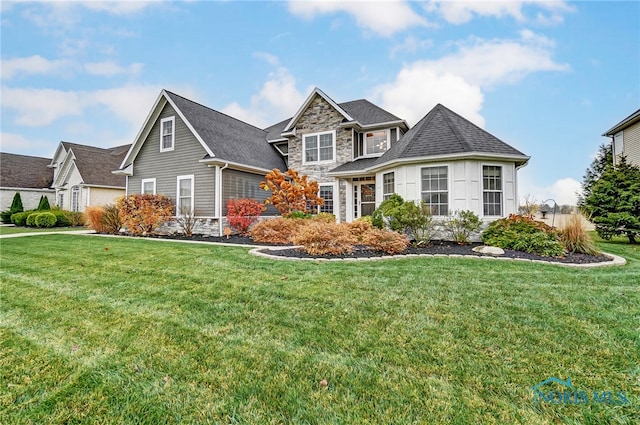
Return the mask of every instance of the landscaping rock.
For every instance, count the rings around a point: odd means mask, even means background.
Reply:
[[[488,246],[479,246],[473,248],[473,251],[483,254],[497,256],[501,256],[505,254],[504,250],[498,247]]]

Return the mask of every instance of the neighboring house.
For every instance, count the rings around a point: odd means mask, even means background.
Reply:
[[[40,198],[44,195],[48,197],[50,203],[53,204],[54,200],[55,191],[50,188],[53,180],[53,171],[46,167],[52,159],[7,153],[0,153],[0,211],[4,211],[9,209],[16,192],[20,193],[23,206],[25,210],[33,209],[37,208]]]
[[[639,109],[603,134],[602,136],[611,137],[611,141],[613,148],[613,160],[615,165],[620,155],[625,155],[629,163],[640,166],[640,109]]]
[[[224,226],[225,206],[229,198],[247,198],[264,199],[270,194],[258,188],[265,174],[273,168],[297,170],[318,182],[325,202],[320,211],[335,214],[339,221],[350,221],[370,214],[384,200],[395,192],[408,200],[425,200],[431,207],[434,215],[442,216],[456,210],[472,210],[486,222],[517,212],[517,170],[528,163],[529,157],[441,105],[437,106],[411,130],[404,120],[363,99],[337,104],[319,89],[315,88],[293,117],[263,130],[164,90],[159,96],[117,173],[127,175],[127,193],[162,193],[172,198],[176,204],[176,214],[195,210],[195,214],[205,219],[205,231],[220,235]],[[271,208],[266,214],[276,214]]]
[[[131,145],[127,145],[110,148],[102,148],[61,141],[52,159],[47,166],[53,169],[53,182],[51,186],[55,192],[55,204],[66,210],[82,212],[88,206],[114,203],[117,198],[125,194],[126,179],[111,172],[118,167]]]

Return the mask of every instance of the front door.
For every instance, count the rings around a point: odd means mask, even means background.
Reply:
[[[354,184],[354,218],[373,215],[372,214],[376,207],[375,196],[375,183],[371,182],[358,182]]]

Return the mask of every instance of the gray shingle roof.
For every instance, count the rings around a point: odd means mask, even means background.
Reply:
[[[62,142],[66,149],[72,151],[75,158],[75,164],[83,180],[83,183],[89,185],[119,187],[125,188],[126,182],[126,177],[113,174],[112,171],[118,168],[131,145],[124,145],[112,148],[101,148],[92,146],[82,145],[66,142]]]
[[[364,170],[374,165],[378,158],[361,158],[363,159],[358,159],[354,161],[348,162],[337,167],[331,170],[330,172],[337,172],[335,173],[346,172]]]
[[[272,146],[266,143],[267,131],[261,129],[170,92],[166,91],[168,95],[216,157],[221,160],[266,169],[278,168],[285,169],[284,161]]]
[[[51,158],[45,158],[22,155],[7,153],[0,153],[0,187],[30,188],[35,189],[40,189],[49,188],[53,182],[53,169],[48,167],[51,161]]]
[[[442,105],[438,104],[383,155],[377,160],[375,165],[380,165],[397,159],[470,153],[517,156],[527,157],[526,155]]]
[[[267,133],[267,140],[270,141],[282,139],[281,133],[282,133],[289,122],[290,122],[291,118],[287,118],[289,119],[284,120],[265,129]]]
[[[403,120],[365,99],[356,100],[342,103],[339,104],[351,117],[362,125],[365,126],[396,121],[401,121]]]
[[[614,136],[614,134],[639,121],[640,121],[640,109],[639,109],[618,123],[601,136]]]

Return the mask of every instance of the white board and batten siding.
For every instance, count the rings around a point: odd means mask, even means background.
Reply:
[[[203,147],[172,107],[167,102],[144,142],[136,158],[132,176],[127,178],[127,194],[142,193],[142,179],[156,179],[156,193],[166,195],[176,202],[177,190],[177,176],[194,175],[194,207],[197,215],[203,217],[215,217],[215,169],[199,162],[207,153]],[[163,118],[175,117],[174,140],[174,150],[160,152],[160,123]]]
[[[427,167],[438,167],[443,166],[447,167],[448,180],[449,208],[450,212],[466,210],[471,210],[485,221],[492,221],[500,217],[494,216],[484,216],[483,199],[483,180],[482,176],[483,166],[502,166],[502,189],[503,207],[502,216],[517,213],[517,176],[514,163],[497,161],[459,160],[461,161],[452,161],[402,165],[395,168],[382,171],[376,174],[376,197],[378,205],[382,200],[383,175],[390,172],[394,172],[395,186],[395,192],[406,200],[420,201],[422,197],[422,182],[421,169]]]

